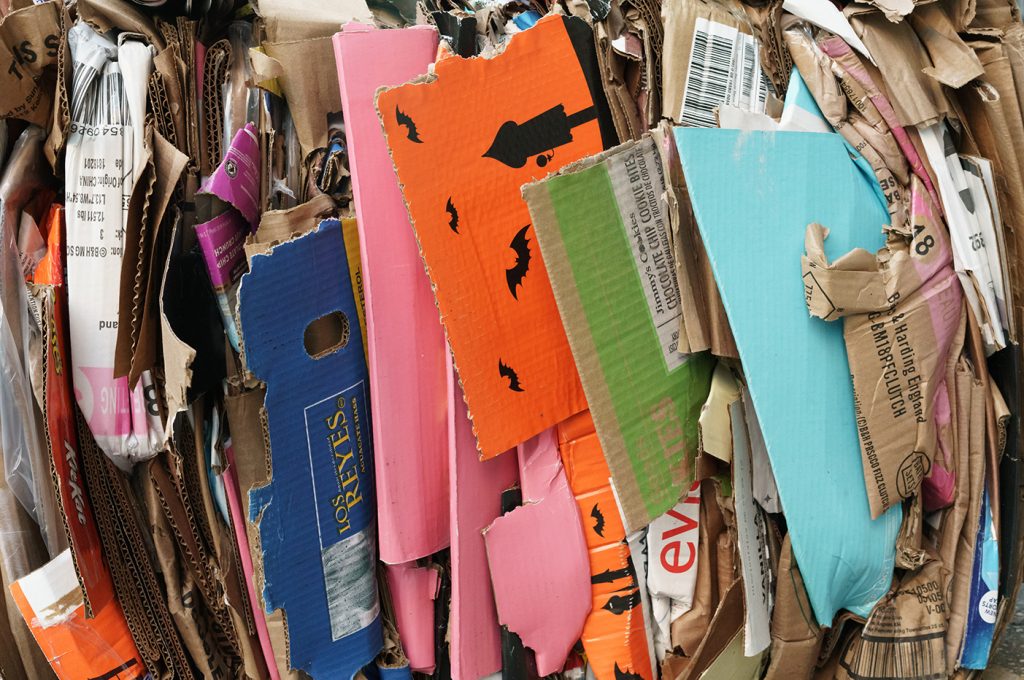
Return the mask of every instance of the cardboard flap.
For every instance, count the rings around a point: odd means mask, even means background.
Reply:
[[[268,254],[257,254],[252,258],[250,274],[242,278],[248,298],[240,300],[240,315],[249,316],[244,331],[247,364],[253,374],[268,384],[268,398],[273,383],[295,371],[308,371],[314,366],[321,370],[337,370],[344,367],[357,348],[352,345],[358,326],[351,285],[347,278],[347,260],[343,259],[332,263],[321,257],[309,262],[306,242],[300,237],[275,246]],[[312,321],[339,310],[348,320],[348,342],[336,351],[315,359],[306,352],[304,337],[307,327]],[[340,223],[336,220],[325,220],[312,233],[314,242],[325,246],[334,239],[326,235],[338,231],[339,244],[333,254],[345,254],[340,239]],[[305,270],[306,278],[292,277],[292,288],[285,289],[282,281],[270,274],[257,276],[257,266],[274,273],[287,264],[293,265],[292,273]],[[287,300],[287,304],[273,305],[272,299]],[[288,356],[291,363],[287,365],[280,360],[282,356]],[[307,289],[311,284],[316,288],[312,292]]]
[[[374,20],[365,0],[260,0],[254,2],[257,12],[264,22],[269,42],[296,41],[330,36],[346,23],[353,21],[369,24]]]
[[[638,530],[671,508],[694,480],[697,435],[696,420],[710,388],[712,361],[708,355],[680,353],[680,296],[669,239],[664,177],[655,144],[649,137],[572,165],[543,182],[527,185],[524,190],[559,309],[601,441],[628,532]]]
[[[317,149],[328,146],[328,116],[341,110],[331,38],[326,36],[286,42],[263,43],[268,56],[280,64],[282,71],[277,80],[288,103],[303,154],[307,155]]]
[[[12,12],[0,20],[0,59],[11,65],[0,77],[0,111],[4,118],[18,118],[40,126],[46,126],[53,109],[53,93],[57,75],[55,70],[62,31],[59,3],[46,2],[29,6]]]
[[[442,407],[446,400],[446,344],[429,281],[423,265],[374,104],[378,88],[401,84],[425,72],[434,58],[438,42],[437,32],[428,26],[385,31],[350,25],[333,37],[358,222],[364,274],[371,397],[375,419],[374,438],[379,506],[380,559],[392,565],[431,555],[449,545],[449,465],[448,420],[457,416]],[[418,522],[407,522],[409,514],[419,516]],[[408,351],[411,337],[417,351]]]
[[[560,453],[565,473],[577,503],[589,552],[591,591],[594,605],[585,622],[581,639],[591,669],[598,680],[628,676],[633,680],[650,680],[657,677],[650,653],[651,637],[647,629],[644,593],[650,583],[644,577],[644,555],[634,555],[627,539],[614,493],[609,482],[609,473],[589,412],[582,412],[557,426]]]
[[[537,672],[543,676],[560,671],[572,647],[579,638],[592,603],[586,543],[577,506],[560,460],[554,427],[519,446],[520,460],[527,459],[532,462],[520,475],[529,502],[498,518],[483,532],[499,623],[521,636],[523,644],[537,652]],[[559,602],[558,608],[535,607],[533,602]],[[634,599],[626,596],[619,599],[624,605]]]

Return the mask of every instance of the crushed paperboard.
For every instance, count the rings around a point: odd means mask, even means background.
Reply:
[[[557,425],[559,450],[567,479],[578,506],[589,555],[592,606],[580,637],[591,671],[597,680],[618,680],[624,674],[650,680],[657,677],[649,651],[649,642],[642,595],[647,583],[635,565],[646,558],[641,554],[634,556],[626,537],[617,502],[609,481],[609,473],[590,413],[583,412]]]
[[[931,470],[937,449],[936,396],[943,385],[948,352],[957,327],[963,298],[959,282],[952,269],[952,251],[937,208],[915,177],[912,192],[913,235],[911,239],[889,230],[886,245],[875,255],[858,248],[829,264],[823,247],[828,230],[817,224],[808,226],[802,270],[806,301],[812,315],[828,320],[844,318],[844,335],[852,379],[865,482],[873,518],[918,493],[921,483]]]
[[[72,553],[69,547],[42,567],[14,582],[10,591],[18,608],[59,680],[74,680],[85,677],[107,677],[125,671],[137,677],[147,674],[146,668],[136,648],[116,598],[110,598],[100,606],[96,606],[88,617],[73,562]]]
[[[891,678],[895,680],[928,677],[947,677],[947,669],[943,652],[946,629],[947,603],[941,585],[942,562],[931,561],[920,570],[906,573],[894,590],[883,599],[872,612],[859,635],[854,636],[852,642],[842,653],[838,678],[845,680],[861,678]]]
[[[646,529],[647,563],[646,586],[651,602],[653,634],[655,651],[659,662],[664,661],[666,654],[673,649],[671,634],[672,621],[693,608],[698,573],[700,568],[699,559],[699,544],[701,481],[695,481],[684,498],[671,509],[651,523]]]
[[[61,12],[57,3],[39,3],[16,9],[0,19],[0,60],[10,65],[2,74],[0,92],[0,110],[5,118],[18,118],[45,128],[53,111],[53,94],[57,77],[56,66],[61,37]]]
[[[727,365],[719,361],[713,370],[710,388],[706,402],[702,405],[698,421],[700,436],[700,448],[703,453],[709,454],[727,463],[731,463],[734,448],[732,416],[730,411],[731,405],[740,398],[740,385]]]
[[[822,641],[822,633],[815,620],[792,549],[788,533],[782,543],[776,574],[776,585],[771,623],[772,644],[770,650],[770,663],[764,676],[765,680],[784,680],[790,678],[810,676],[814,669]]]
[[[495,519],[483,532],[499,623],[522,638],[522,643],[536,652],[537,672],[542,676],[561,670],[572,647],[579,639],[592,605],[586,541],[578,508],[559,457],[556,433],[551,429],[519,445],[520,473],[525,504]],[[556,609],[537,608],[533,602],[560,602]]]
[[[753,497],[750,437],[747,431],[743,404],[737,393],[737,399],[730,404],[728,409],[732,427],[732,461],[734,504],[737,529],[737,546],[743,582],[744,602],[744,619],[743,652],[746,657],[754,657],[765,651],[771,643],[769,621],[772,605],[772,574],[767,542],[767,520]]]
[[[402,649],[412,670],[429,675],[434,673],[436,664],[434,638],[434,602],[438,595],[439,583],[439,572],[430,566],[419,566],[414,562],[403,564],[386,565],[387,584],[394,608],[396,626],[401,637]]]
[[[270,485],[250,491],[250,520],[259,522],[265,581],[263,596],[268,610],[283,609],[288,615],[290,666],[306,670],[312,677],[353,677],[381,648],[382,634],[374,566],[374,497],[367,380],[361,334],[357,332],[357,315],[339,221],[327,220],[311,233],[275,247],[269,255],[255,255],[239,290],[239,313],[249,369],[267,383],[266,408],[272,468]],[[311,358],[303,341],[307,326],[326,315],[340,313],[345,319],[339,345]],[[307,281],[294,275],[304,271],[319,289],[310,291]]]

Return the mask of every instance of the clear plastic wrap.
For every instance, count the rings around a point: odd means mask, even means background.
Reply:
[[[38,314],[31,313],[35,302],[28,294],[18,243],[23,208],[39,190],[46,187],[47,181],[42,146],[45,135],[39,127],[31,126],[19,137],[0,181],[0,331],[0,445],[2,451],[5,481],[22,506],[37,523],[49,551],[54,554],[66,544],[55,510],[46,444],[40,428],[41,413],[34,397],[29,363],[32,352],[33,334],[39,335]]]

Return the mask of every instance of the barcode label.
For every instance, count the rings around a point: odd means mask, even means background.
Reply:
[[[714,110],[725,103],[749,111],[763,113],[768,90],[768,82],[761,69],[758,49],[753,36],[741,32],[736,28],[700,17],[696,21],[680,117],[681,125],[693,127],[718,127]]]
[[[852,680],[939,680],[947,677],[945,660],[944,633],[939,632],[908,639],[884,639],[876,640],[865,637],[854,637],[840,664]]]

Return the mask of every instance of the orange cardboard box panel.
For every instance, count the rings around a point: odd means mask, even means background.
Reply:
[[[512,38],[504,52],[492,58],[447,58],[435,64],[435,76],[378,93],[377,106],[462,383],[482,458],[491,458],[587,407],[520,186],[616,143],[597,75],[590,28],[578,18],[551,16]]]

